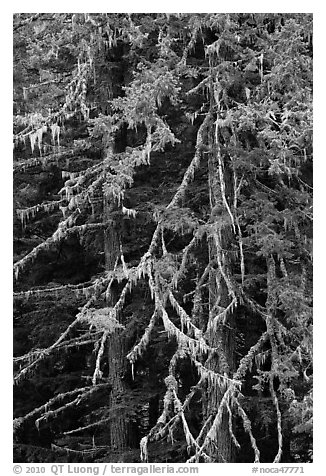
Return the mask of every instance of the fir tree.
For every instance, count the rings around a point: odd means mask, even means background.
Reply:
[[[306,14],[18,14],[14,16],[14,94],[15,254],[16,366],[15,457],[22,460],[162,461],[213,462],[286,462],[311,460],[312,403],[312,236],[312,17]]]

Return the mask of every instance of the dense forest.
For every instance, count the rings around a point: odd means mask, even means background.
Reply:
[[[126,14],[22,13],[13,17],[14,249],[14,462],[219,462],[312,462],[312,14]]]

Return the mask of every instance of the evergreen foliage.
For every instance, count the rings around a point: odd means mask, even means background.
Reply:
[[[14,371],[14,457],[16,462],[98,461],[127,462],[308,462],[312,460],[312,20],[311,14],[28,14],[14,14]]]

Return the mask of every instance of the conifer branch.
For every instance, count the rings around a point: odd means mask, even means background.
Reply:
[[[261,336],[257,342],[250,348],[248,352],[241,360],[239,364],[238,368],[232,377],[236,380],[240,380],[241,381],[245,376],[246,372],[251,370],[251,366],[254,358],[256,354],[261,348],[263,344],[267,341],[269,337],[269,334],[266,330]]]
[[[210,112],[205,115],[204,120],[200,126],[197,133],[196,146],[195,154],[183,177],[183,179],[178,189],[173,198],[167,207],[169,209],[177,206],[179,202],[185,194],[186,189],[191,181],[193,180],[195,171],[199,166],[202,155],[202,149],[204,142],[204,133],[211,119],[211,114]]]
[[[63,148],[63,146],[60,146],[61,151],[56,151],[52,153],[45,155],[41,157],[34,157],[25,160],[19,159],[13,163],[13,170],[14,174],[19,173],[23,173],[32,169],[39,167],[43,169],[51,165],[61,166],[66,166],[68,161],[72,158],[83,160],[92,160],[84,156],[81,155],[83,151],[77,148]],[[96,164],[96,166],[103,164],[100,161],[100,164]]]
[[[64,200],[58,200],[56,201],[46,202],[24,209],[17,209],[16,211],[17,215],[21,221],[22,225],[22,227],[25,227],[28,220],[35,217],[36,214],[40,212],[44,212],[49,213],[58,208],[59,208],[62,203],[64,203]]]
[[[92,381],[93,385],[96,385],[97,381],[97,379],[101,379],[102,377],[102,373],[100,369],[101,358],[102,358],[104,352],[105,344],[107,340],[109,333],[110,332],[103,332],[102,338],[101,339],[100,346],[99,350],[97,354],[95,369],[93,374]]]
[[[26,355],[26,360],[35,357],[35,360],[34,360],[16,374],[14,378],[14,383],[18,384],[25,377],[46,357],[47,357],[60,346],[64,346],[67,344],[71,345],[71,342],[63,342],[72,329],[78,324],[83,321],[84,315],[91,306],[105,290],[110,277],[105,276],[97,279],[94,283],[94,292],[90,298],[77,315],[75,319],[65,330],[60,336],[55,343],[54,343],[46,349],[34,351]],[[117,310],[121,309],[122,301],[121,301],[116,304],[116,305],[112,310],[112,317],[115,317]],[[124,299],[129,287],[129,280],[124,289]]]
[[[270,391],[276,411],[277,417],[277,423],[278,445],[278,451],[274,459],[273,463],[279,463],[282,455],[283,449],[283,443],[282,422],[282,417],[276,392],[275,392],[274,388],[273,377],[272,374],[270,378],[269,385]]]
[[[177,312],[180,318],[181,326],[181,331],[184,332],[184,325],[186,328],[188,333],[189,333],[193,334],[194,338],[199,339],[203,338],[203,332],[192,322],[191,318],[186,312],[184,309],[178,302],[174,296],[171,290],[168,291],[168,296],[172,306]]]
[[[179,65],[186,65],[186,63],[187,57],[189,53],[195,45],[198,35],[199,30],[200,32],[201,26],[201,20],[197,19],[197,23],[193,28],[191,32],[191,37],[189,41],[183,51],[182,57],[179,63]]]
[[[149,284],[152,294],[155,299],[155,304],[157,309],[160,313],[162,318],[164,327],[167,332],[169,336],[174,336],[179,344],[180,348],[185,348],[189,349],[194,356],[204,354],[214,349],[207,345],[203,337],[198,339],[194,339],[188,336],[176,327],[170,319],[165,309],[162,299],[161,299],[157,283],[155,283],[150,267],[148,267]]]
[[[225,308],[224,308],[215,316],[213,318],[209,319],[207,326],[207,330],[206,332],[216,331],[218,326],[222,323],[223,324],[225,324],[227,320],[229,314],[234,310],[237,305],[237,300],[234,296],[232,300]]]
[[[75,285],[68,284],[60,286],[61,285],[50,287],[32,289],[25,291],[16,292],[13,294],[14,298],[18,298],[23,297],[27,299],[31,297],[37,298],[41,297],[45,294],[54,294],[59,297],[59,293],[66,293],[70,291],[74,293],[78,297],[83,293],[87,298],[87,293],[95,289],[96,284],[91,281],[87,281],[89,282],[82,283]]]
[[[233,419],[233,415],[230,406],[228,402],[225,403],[228,414],[229,432],[234,445],[237,449],[240,449],[241,447],[234,433],[233,429],[233,425],[232,421]]]
[[[226,374],[222,375],[222,374],[215,371],[209,369],[199,362],[188,352],[189,357],[194,364],[202,380],[205,380],[212,384],[213,388],[218,389],[216,388],[224,389],[229,386],[233,385],[232,386],[240,389],[242,382],[233,378],[228,377]]]
[[[218,265],[218,268],[220,273],[223,278],[228,290],[229,294],[236,303],[238,302],[234,288],[233,284],[230,277],[225,269],[225,266],[221,263],[223,263],[223,250],[220,243],[220,239],[216,232],[213,236],[215,242],[216,250],[216,256],[215,258]]]
[[[195,290],[193,292],[193,306],[191,314],[192,318],[194,322],[198,323],[202,314],[202,288],[206,279],[209,275],[209,272],[211,268],[211,264],[209,263],[206,267],[203,273],[197,282]]]
[[[241,188],[242,183],[243,179],[243,175],[241,178],[239,184],[237,184],[237,175],[235,170],[233,168],[234,186],[234,202],[233,206],[234,210],[234,216],[236,225],[238,232],[238,236],[240,256],[240,261],[241,279],[242,285],[244,284],[245,270],[245,265],[243,247],[243,241],[241,229],[238,215],[237,210],[237,206],[238,194]]]
[[[260,452],[258,448],[256,440],[253,435],[250,420],[240,404],[237,398],[235,396],[233,400],[237,408],[238,413],[241,418],[243,423],[243,427],[246,433],[248,433],[250,440],[254,453],[255,456],[254,463],[259,463],[260,461]]]
[[[186,268],[187,263],[190,251],[196,246],[201,237],[201,231],[199,228],[194,234],[194,235],[190,242],[186,245],[182,251],[182,259],[179,268],[175,274],[172,280],[172,287],[176,288],[178,284],[179,279],[182,277]]]
[[[211,425],[209,430],[206,435],[204,441],[194,456],[187,460],[188,463],[190,463],[198,461],[200,457],[206,448],[209,448],[210,445],[216,441],[217,436],[219,427],[221,423],[222,419],[223,412],[234,391],[233,385],[230,385],[225,391],[221,400],[219,404],[218,410]]]
[[[207,428],[211,422],[213,415],[209,415],[205,422],[204,422],[198,435],[196,439],[197,444],[200,446],[201,446],[201,441],[204,437],[206,431],[207,433]]]
[[[47,422],[52,420],[56,418],[58,414],[63,412],[70,408],[72,408],[78,405],[88,398],[94,393],[100,389],[107,387],[111,387],[111,384],[107,383],[98,385],[89,387],[85,390],[73,400],[72,400],[56,409],[52,410],[48,410],[46,405],[44,413],[40,417],[35,420],[35,425],[38,429],[41,422],[45,421]]]
[[[201,89],[202,89],[209,83],[210,79],[209,77],[206,77],[196,86],[190,90],[186,92],[186,95],[189,96],[196,93]]]
[[[39,364],[43,359],[51,354],[64,340],[70,332],[76,325],[80,323],[86,311],[96,300],[103,290],[107,281],[107,278],[99,278],[96,283],[95,291],[91,297],[88,301],[83,307],[79,314],[77,314],[75,320],[71,323],[54,343],[46,349],[41,350],[32,352],[32,356],[36,355],[36,359],[32,362],[26,367],[21,370],[14,378],[14,383],[18,383],[29,373],[33,370],[35,366]]]
[[[197,442],[193,436],[190,430],[184,413],[183,406],[181,402],[178,397],[175,389],[173,389],[174,405],[175,410],[176,410],[181,418],[184,433],[187,444],[187,448],[188,454],[193,446],[194,447],[198,449],[199,447]]]
[[[269,387],[270,391],[276,411],[277,417],[278,448],[278,452],[274,459],[273,463],[277,463],[280,461],[282,454],[283,441],[282,426],[282,417],[276,392],[274,389],[274,377],[278,375],[278,356],[277,343],[275,333],[275,322],[273,316],[275,314],[277,303],[277,298],[275,291],[274,284],[276,280],[276,265],[273,256],[269,256],[267,259],[267,296],[266,305],[269,315],[266,319],[266,324],[270,342],[271,344],[271,352],[272,358],[271,369],[269,377]]]
[[[179,202],[182,198],[189,184],[193,178],[195,170],[198,168],[202,154],[202,146],[204,142],[204,132],[207,127],[211,117],[210,113],[207,113],[203,122],[199,128],[197,134],[195,155],[194,156],[183,177],[183,179],[175,194],[168,205],[167,205],[166,209],[170,209],[177,206]],[[162,227],[161,223],[159,221],[152,237],[151,243],[148,250],[149,255],[152,254],[159,239],[161,233]],[[194,247],[197,237],[195,238],[189,243],[189,247],[185,253],[189,253],[188,252],[193,245]]]
[[[79,399],[87,397],[95,391],[104,388],[110,387],[110,384],[106,383],[102,383],[104,384],[99,384],[95,387],[82,387],[63,393],[61,393],[52,398],[46,403],[36,408],[27,414],[23,417],[19,417],[14,420],[14,432],[16,432],[26,421],[35,417],[41,414],[42,416],[35,421],[37,421],[46,417],[54,413],[59,411],[63,411],[69,404],[64,405],[52,412],[52,411],[48,409],[57,403],[61,402],[67,398],[75,396],[76,394],[80,394],[78,397]]]
[[[99,331],[91,333],[93,334],[91,336],[88,340],[86,335],[71,339],[67,341],[60,343],[56,348],[56,350],[62,349],[65,350],[69,348],[79,348],[80,346],[92,344],[94,343],[100,333]],[[37,349],[21,356],[13,358],[13,363],[16,364],[24,361],[34,359],[32,358],[37,357],[46,349]]]
[[[146,349],[148,345],[150,339],[150,335],[155,325],[156,318],[157,314],[157,311],[155,310],[150,319],[149,323],[144,332],[140,340],[127,355],[126,357],[130,362],[133,370],[133,366],[136,361],[143,353]]]
[[[100,451],[105,448],[106,450],[109,447],[105,446],[104,446],[93,448],[82,450],[77,450],[66,447],[62,447],[57,445],[53,443],[51,443],[51,450],[54,451],[68,455],[78,456],[84,458],[86,454],[87,455],[93,454]]]
[[[13,30],[15,31],[24,26],[40,19],[42,14],[40,13],[36,13],[29,17],[21,20],[15,24],[14,23]]]
[[[130,267],[128,270],[128,277],[126,275],[121,266],[119,266],[113,270],[107,272],[102,276],[93,280],[77,284],[77,285],[68,284],[42,288],[32,289],[25,291],[16,292],[13,294],[14,298],[18,298],[23,297],[27,299],[34,297],[41,297],[45,294],[55,294],[57,297],[61,293],[73,292],[77,297],[86,297],[87,300],[93,293],[99,290],[107,292],[112,284],[113,281],[121,282],[127,278],[133,280],[137,272],[137,267]]]
[[[76,428],[72,430],[63,432],[62,435],[66,436],[67,435],[75,434],[83,431],[99,427],[100,426],[108,423],[113,418],[111,415],[110,417],[102,419],[93,423],[86,425],[82,427]]]
[[[222,196],[223,202],[228,213],[230,217],[234,234],[236,234],[235,225],[235,221],[229,205],[228,201],[226,197],[226,190],[224,177],[223,170],[223,165],[221,149],[218,136],[219,124],[219,120],[217,120],[215,126],[215,142],[217,150],[218,168],[220,183],[221,194]]]
[[[147,436],[143,437],[140,443],[141,455],[141,459],[144,463],[148,461],[148,453],[147,446],[150,441],[155,441],[163,437],[169,430],[172,435],[173,430],[181,419],[184,426],[186,437],[191,445],[198,447],[198,444],[189,431],[189,434],[187,431],[188,426],[185,420],[184,413],[196,391],[201,387],[201,379],[197,384],[189,393],[182,404],[178,398],[175,389],[176,381],[173,375],[169,374],[165,381],[167,389],[163,402],[164,402],[164,408],[154,427],[150,431]],[[178,412],[169,419],[169,410],[174,402],[178,402],[174,409]],[[211,460],[204,452],[203,455],[207,460]]]
[[[39,351],[36,355],[36,359],[29,364],[17,373],[14,379],[14,383],[17,384],[24,378],[46,357],[50,355],[66,337],[69,333],[71,329],[75,327],[79,322],[79,317],[77,317],[67,328],[61,335],[56,342],[46,349]]]
[[[25,267],[36,259],[40,252],[47,250],[52,246],[56,244],[66,238],[70,235],[76,233],[82,234],[88,231],[93,231],[105,228],[107,225],[103,223],[91,223],[82,225],[74,226],[68,226],[71,215],[68,219],[60,223],[58,228],[53,235],[38,245],[30,252],[24,257],[14,264],[14,274],[17,281],[21,272]]]

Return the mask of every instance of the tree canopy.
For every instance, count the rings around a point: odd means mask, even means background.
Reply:
[[[308,14],[140,14],[23,13],[14,15],[14,383],[14,461],[226,462],[312,462],[312,16]]]

